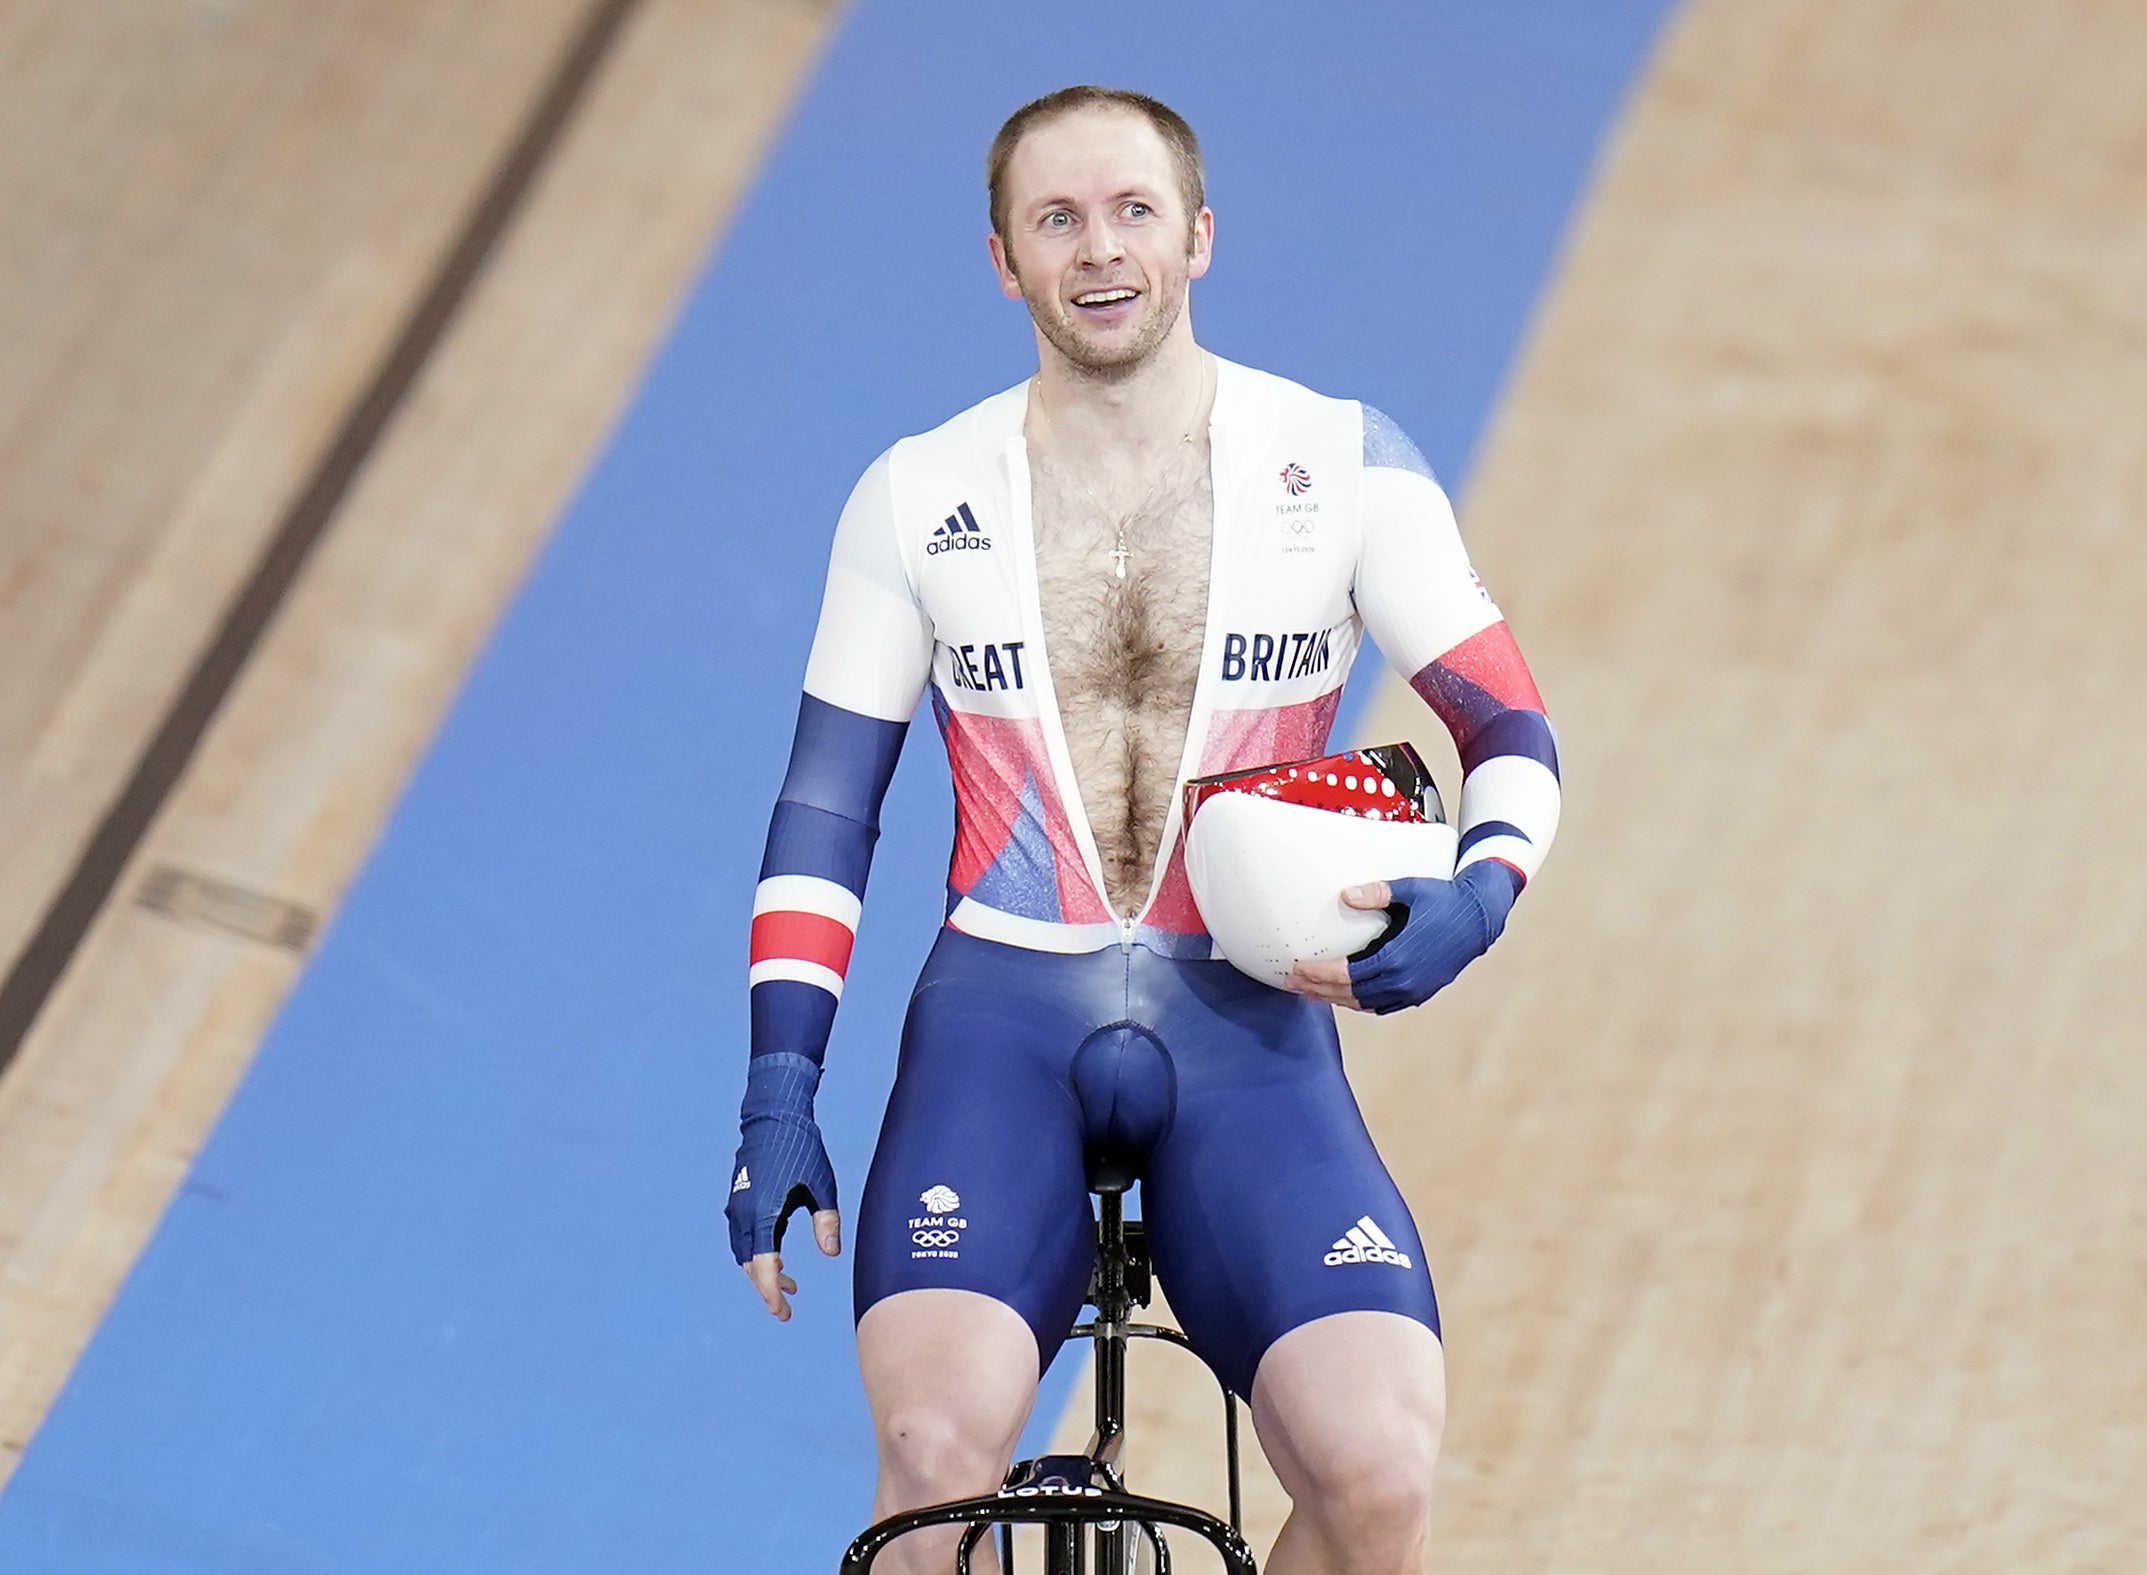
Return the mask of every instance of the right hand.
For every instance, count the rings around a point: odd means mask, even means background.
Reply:
[[[1464,867],[1450,880],[1414,876],[1350,887],[1341,894],[1347,905],[1364,910],[1386,909],[1401,920],[1371,951],[1346,960],[1298,962],[1283,987],[1329,1003],[1383,1015],[1418,1005],[1452,982],[1468,963],[1484,953],[1501,933],[1514,900],[1517,878],[1506,864],[1488,859]]]
[[[745,1273],[773,1316],[786,1322],[792,1314],[787,1297],[798,1292],[797,1282],[783,1270],[781,1253],[772,1251],[754,1255],[744,1266]],[[841,1243],[839,1211],[832,1209],[816,1210],[812,1216],[814,1238],[821,1251],[830,1258],[839,1255]]]
[[[796,1280],[783,1272],[780,1250],[789,1216],[800,1207],[811,1211],[816,1243],[828,1257],[839,1254],[841,1237],[835,1177],[811,1108],[820,1068],[805,1056],[778,1052],[753,1058],[741,1118],[742,1135],[725,1210],[733,1252],[773,1316],[787,1321],[791,1313],[787,1297],[797,1292]]]

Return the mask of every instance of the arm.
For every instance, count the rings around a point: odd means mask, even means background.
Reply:
[[[1452,734],[1464,771],[1457,826],[1460,850],[1453,882],[1404,881],[1353,889],[1345,898],[1357,907],[1401,907],[1402,925],[1373,954],[1345,964],[1305,965],[1299,970],[1324,998],[1385,1013],[1426,1000],[1496,940],[1520,891],[1537,870],[1557,830],[1560,794],[1556,745],[1533,679],[1499,611],[1469,565],[1448,500],[1415,447],[1383,414],[1365,408],[1364,535],[1354,593],[1360,615],[1376,642]]]
[[[789,1316],[784,1294],[796,1287],[781,1271],[780,1247],[788,1217],[799,1206],[811,1211],[822,1251],[840,1250],[835,1180],[813,1113],[813,1101],[860,914],[880,808],[929,669],[933,638],[903,570],[894,534],[885,457],[858,483],[839,523],[786,778],[774,808],[754,902],[749,971],[751,1043],[739,1149],[726,1211],[733,1250],[778,1318]]]

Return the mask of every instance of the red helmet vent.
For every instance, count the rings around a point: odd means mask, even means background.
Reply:
[[[1184,819],[1188,823],[1205,798],[1220,792],[1242,792],[1373,820],[1444,824],[1443,806],[1431,775],[1412,746],[1402,742],[1188,780],[1184,788]]]

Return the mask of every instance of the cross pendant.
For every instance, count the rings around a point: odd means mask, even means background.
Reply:
[[[1116,577],[1122,580],[1126,574],[1126,562],[1130,555],[1129,549],[1122,543],[1111,551],[1110,555],[1114,560]]]

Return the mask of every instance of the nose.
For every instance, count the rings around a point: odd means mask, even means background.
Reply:
[[[1175,1108],[1176,1081],[1174,1064],[1159,1038],[1144,1025],[1128,1020],[1105,1025],[1085,1037],[1074,1056],[1069,1074],[1083,1117],[1084,1144],[1093,1186],[1098,1177],[1115,1180],[1120,1190],[1138,1176],[1150,1151],[1168,1130]]]
[[[1115,225],[1106,217],[1099,216],[1083,227],[1079,261],[1092,266],[1107,265],[1123,256],[1124,248],[1116,232]]]

